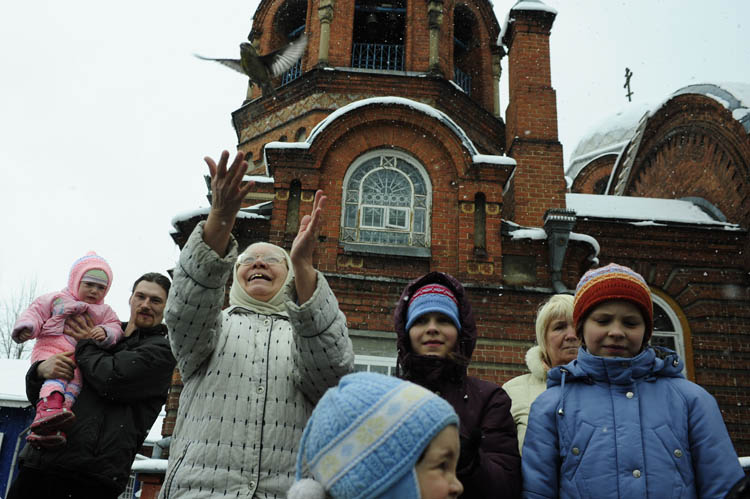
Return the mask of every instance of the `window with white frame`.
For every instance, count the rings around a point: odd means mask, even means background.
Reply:
[[[654,306],[654,329],[653,334],[650,340],[650,344],[654,346],[660,346],[668,348],[677,352],[681,359],[685,362],[685,349],[682,328],[679,319],[675,313],[665,300],[652,293],[652,298]]]
[[[429,247],[429,222],[431,199],[431,184],[425,170],[414,158],[400,151],[380,150],[365,154],[352,164],[344,178],[341,241],[346,243],[424,248]]]
[[[354,372],[375,372],[388,375],[395,376],[396,372],[396,358],[364,355],[355,355]]]

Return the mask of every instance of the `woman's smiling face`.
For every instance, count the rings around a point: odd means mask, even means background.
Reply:
[[[260,301],[267,302],[273,298],[285,283],[288,273],[286,258],[275,246],[264,243],[256,243],[249,247],[240,258],[237,273],[240,286],[251,297]]]

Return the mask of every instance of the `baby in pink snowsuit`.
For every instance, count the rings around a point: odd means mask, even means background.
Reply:
[[[45,360],[55,354],[74,350],[77,342],[74,338],[63,333],[65,322],[70,316],[87,313],[95,325],[89,336],[103,347],[110,347],[123,338],[121,323],[113,309],[102,302],[112,284],[112,272],[108,263],[93,251],[73,263],[69,276],[68,286],[62,290],[40,296],[20,315],[14,326],[12,337],[18,343],[36,338],[31,357],[32,363]],[[65,437],[61,430],[70,425],[75,418],[71,408],[81,390],[82,379],[80,371],[77,367],[70,381],[62,379],[48,379],[43,383],[36,408],[36,415],[31,427],[32,433],[27,437],[27,441],[48,447],[65,444]]]

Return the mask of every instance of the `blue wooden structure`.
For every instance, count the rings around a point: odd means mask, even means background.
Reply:
[[[30,425],[34,415],[34,410],[27,400],[25,392],[25,375],[30,365],[29,360],[0,359],[0,497],[5,497],[7,489],[17,470],[17,456],[25,443],[25,438],[18,438],[26,428]]]

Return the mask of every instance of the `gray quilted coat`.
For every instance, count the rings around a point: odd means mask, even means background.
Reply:
[[[194,231],[180,256],[165,315],[170,331],[170,342],[184,383],[165,479],[160,495],[162,499],[221,497],[283,498],[293,482],[298,443],[307,420],[315,404],[328,387],[336,385],[340,377],[352,371],[354,357],[343,314],[324,276],[318,272],[316,291],[307,302],[298,306],[293,300],[296,295],[293,280],[286,290],[290,299],[286,304],[289,317],[258,314],[238,306],[222,311],[225,285],[238,255],[236,242],[232,240],[226,256],[222,259],[204,243],[201,223]]]

